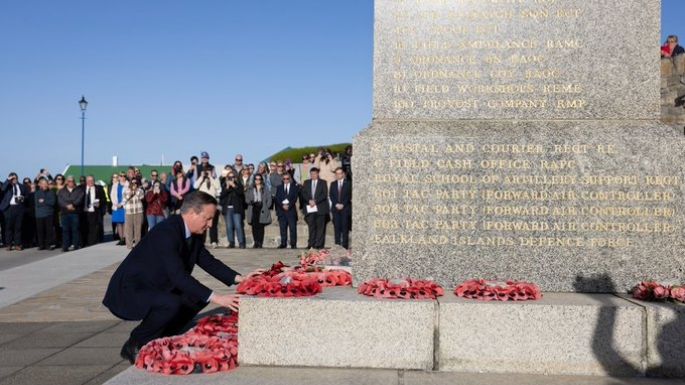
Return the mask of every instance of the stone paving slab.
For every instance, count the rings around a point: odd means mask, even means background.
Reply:
[[[25,368],[11,375],[0,380],[0,385],[16,385],[20,384],[43,385],[78,385],[90,380],[106,370],[110,369],[111,365],[101,366],[93,366],[74,365],[70,366],[33,366]]]
[[[8,376],[24,368],[22,367],[24,366],[14,366],[4,367],[0,366],[0,380],[3,378]]]
[[[127,362],[118,364],[100,374],[84,384],[82,385],[101,385],[103,384],[113,377],[127,369],[128,369],[132,366]]]
[[[69,348],[51,356],[37,363],[36,366],[71,366],[75,364],[92,366],[101,365],[112,365],[112,363],[118,364],[124,362],[119,354],[121,347],[121,342],[118,347],[79,348],[75,347]]]
[[[28,348],[26,349],[6,349],[0,350],[0,367],[27,366],[34,364],[60,351],[62,349],[52,348]]]
[[[685,382],[681,380],[638,378],[620,378],[585,376],[555,376],[533,375],[489,374],[429,372],[408,372],[401,373],[401,384],[406,385],[524,385],[683,385]]]
[[[64,253],[28,264],[0,271],[0,280],[4,289],[0,291],[0,308],[10,305],[49,289],[96,271],[120,261],[125,257],[127,250],[109,242],[71,252]]]
[[[232,372],[204,375],[176,376],[167,376],[156,374],[151,374],[133,367],[126,370],[104,384],[109,385],[184,385],[188,384],[201,385],[339,385],[347,384],[362,385],[398,385],[398,376],[396,371],[390,370],[329,369],[278,368],[270,367],[241,367]]]
[[[79,348],[98,348],[119,347],[119,348],[123,345],[123,341],[127,340],[131,332],[120,332],[114,333],[104,332],[95,335],[73,346]]]
[[[93,333],[50,333],[39,331],[11,341],[0,346],[0,351],[11,350],[18,350],[30,348],[65,348],[71,346],[87,339],[93,335]]]
[[[333,385],[357,385],[361,384],[378,385],[390,384],[395,385],[684,385],[685,381],[677,379],[622,378],[583,376],[506,375],[502,374],[452,373],[361,369],[286,368],[266,367],[241,367],[232,372],[207,375],[169,376],[148,373],[136,368],[131,367],[109,380],[105,385],[178,385],[187,384],[210,385]]]

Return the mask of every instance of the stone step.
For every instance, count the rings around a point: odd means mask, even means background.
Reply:
[[[330,288],[314,298],[282,299],[245,297],[241,300],[240,363],[247,365],[290,366],[309,366],[398,369],[433,369],[443,371],[558,375],[661,376],[685,376],[685,340],[681,335],[685,329],[685,306],[674,304],[655,304],[639,302],[608,294],[547,293],[541,301],[491,303],[458,299],[450,291],[437,301],[397,301],[369,298],[357,294],[354,288]]]
[[[122,372],[105,383],[107,385],[258,385],[395,385],[561,385],[683,385],[682,380],[642,378],[618,378],[583,376],[563,376],[480,374],[462,373],[444,373],[417,371],[391,370],[310,368],[247,367],[243,366],[231,372],[206,375],[195,374],[187,376],[168,376],[151,374],[139,369],[132,367]]]

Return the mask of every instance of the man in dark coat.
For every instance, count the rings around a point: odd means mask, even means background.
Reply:
[[[19,183],[17,174],[13,172],[9,174],[7,181],[2,184],[2,188],[4,195],[0,204],[0,209],[3,213],[5,218],[5,242],[8,250],[22,250],[22,225],[27,196],[29,192],[23,184]]]
[[[323,249],[325,245],[325,235],[326,221],[329,214],[329,202],[327,181],[319,178],[319,169],[315,167],[310,169],[310,179],[304,182],[301,192],[303,200],[306,204],[302,208],[305,218],[308,225],[309,235],[307,248]]]
[[[203,192],[194,192],[187,196],[181,209],[181,214],[172,216],[153,228],[129,254],[114,273],[110,281],[103,303],[117,317],[127,320],[143,320],[133,331],[122,348],[121,356],[133,363],[140,348],[149,341],[160,337],[176,335],[210,302],[238,311],[238,295],[221,295],[212,291],[191,276],[195,264],[223,283],[228,286],[241,282],[243,277],[211,255],[202,242],[204,232],[211,227],[213,218],[216,213],[217,202],[215,198]]]
[[[331,182],[329,190],[330,199],[332,206],[331,208],[332,212],[335,234],[335,244],[340,245],[346,249],[349,249],[349,237],[352,209],[352,194],[351,181],[347,178],[346,173],[342,167],[338,167],[335,171],[336,181]]]
[[[282,178],[282,184],[276,188],[275,201],[274,203],[279,223],[281,239],[279,248],[286,248],[287,244],[288,228],[290,233],[290,242],[291,248],[295,249],[297,242],[297,220],[296,203],[299,197],[299,187],[292,181],[292,177],[288,174],[284,174]]]

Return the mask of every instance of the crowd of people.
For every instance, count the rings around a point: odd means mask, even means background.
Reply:
[[[24,177],[20,182],[17,174],[12,172],[0,187],[0,225],[1,245],[12,251],[36,246],[41,250],[52,250],[60,246],[64,252],[104,241],[106,214],[111,214],[112,234],[118,245],[125,245],[130,249],[137,245],[145,233],[171,215],[178,214],[185,198],[190,192],[198,190],[209,194],[218,200],[220,213],[225,222],[228,248],[246,248],[245,222],[252,228],[253,248],[263,248],[265,227],[271,224],[275,216],[279,225],[281,239],[279,248],[297,248],[298,205],[310,231],[307,248],[325,248],[326,225],[332,221],[335,229],[335,243],[349,249],[349,233],[351,229],[352,177],[351,162],[353,149],[349,145],[343,154],[335,154],[328,149],[320,148],[318,152],[304,155],[301,163],[274,161],[247,165],[241,154],[236,155],[234,163],[217,170],[211,163],[208,152],[190,158],[190,164],[186,169],[181,161],[175,161],[169,172],[153,170],[145,177],[139,168],[131,167],[125,172],[113,174],[110,184],[95,180],[92,175],[79,177],[78,184],[74,176],[59,174],[53,177],[48,170],[42,169],[35,178]],[[219,247],[218,231],[219,215],[215,215],[208,236],[211,247]]]

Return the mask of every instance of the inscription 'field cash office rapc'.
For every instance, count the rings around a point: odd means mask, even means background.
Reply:
[[[684,270],[683,224],[683,137],[659,122],[660,77],[658,57],[660,2],[648,0],[523,0],[499,1],[477,0],[375,0],[374,117],[372,124],[355,138],[354,273],[356,283],[375,277],[432,278],[449,287],[470,278],[531,280],[548,291],[624,292],[641,280],[678,281]]]

